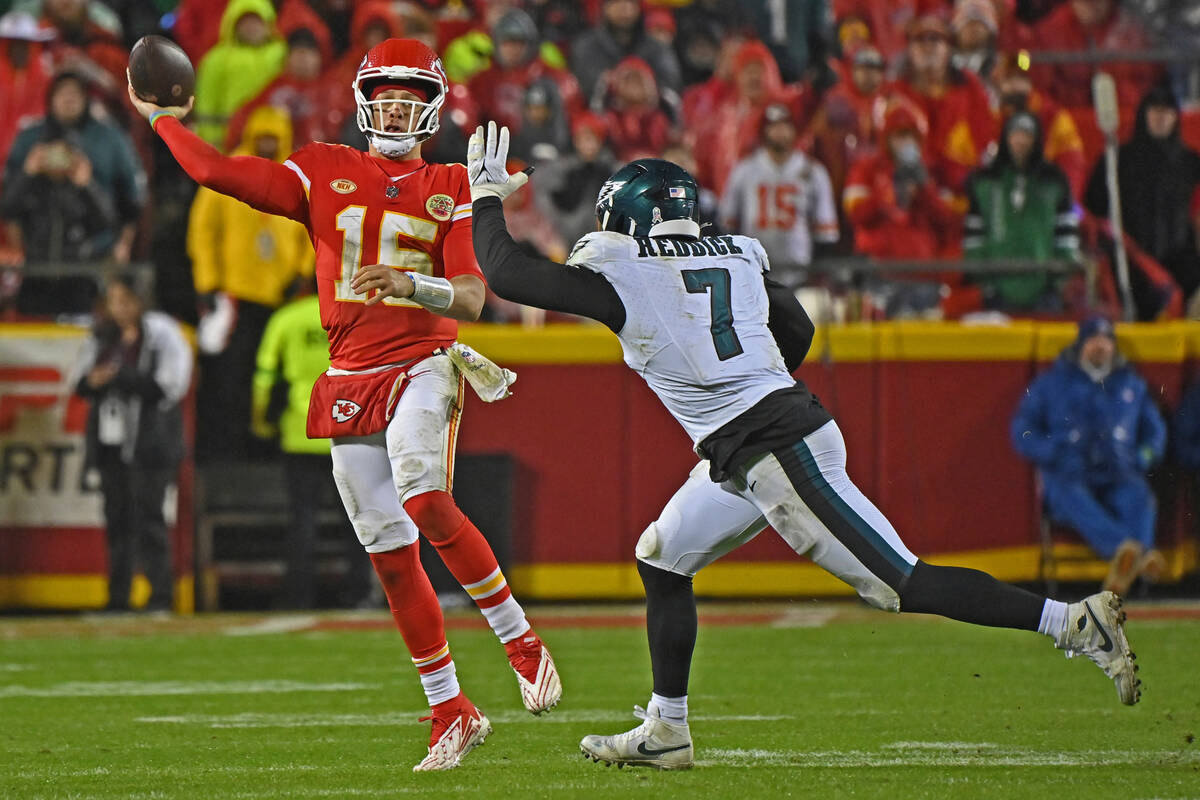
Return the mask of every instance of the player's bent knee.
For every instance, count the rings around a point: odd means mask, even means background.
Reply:
[[[418,540],[418,532],[415,526],[405,520],[397,520],[375,510],[364,510],[349,516],[351,524],[360,543],[368,553],[384,552],[413,544]]]
[[[430,491],[412,497],[404,503],[404,509],[420,531],[432,542],[436,544],[448,539],[461,528],[466,518],[457,506],[449,493],[444,491]]]
[[[660,550],[660,539],[657,524],[656,522],[652,522],[639,538],[635,548],[635,557],[640,560],[652,559],[657,556]]]

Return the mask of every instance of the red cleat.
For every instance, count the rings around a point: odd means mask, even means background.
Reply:
[[[413,767],[413,771],[425,771],[448,770],[457,767],[463,758],[475,747],[483,743],[492,730],[489,720],[461,692],[454,700],[437,705],[430,716],[422,717],[421,721],[432,720],[432,729],[428,754],[421,762]]]
[[[524,706],[532,713],[536,715],[549,711],[560,701],[562,694],[562,684],[552,657],[540,638],[531,630],[504,645],[511,665],[517,676]]]

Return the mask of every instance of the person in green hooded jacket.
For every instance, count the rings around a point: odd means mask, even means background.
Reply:
[[[270,0],[230,0],[222,16],[218,43],[201,59],[197,72],[194,113],[196,133],[214,146],[221,147],[230,118],[245,103],[254,97],[281,72],[287,53],[287,44],[276,29],[276,11]]]
[[[1077,259],[1079,255],[1078,218],[1066,176],[1059,168],[1044,159],[1042,130],[1037,117],[1027,112],[1018,112],[1006,121],[996,156],[988,165],[973,172],[967,183],[969,210],[964,222],[963,255],[969,259]],[[1055,283],[1048,271],[982,276],[976,281],[983,287],[986,306],[1005,311],[1052,310],[1059,304]]]

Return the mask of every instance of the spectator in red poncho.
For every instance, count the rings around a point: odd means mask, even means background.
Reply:
[[[873,41],[889,63],[894,63],[904,54],[906,43],[905,30],[913,20],[923,14],[942,11],[947,4],[945,0],[833,0],[834,19],[843,20],[848,17],[857,17],[866,23],[873,35]]]
[[[0,156],[6,157],[14,138],[21,127],[43,116],[46,97],[50,83],[51,69],[45,43],[53,38],[55,32],[39,28],[33,15],[15,11],[0,17]],[[6,226],[0,226],[0,267],[18,258],[7,243]]]
[[[653,71],[646,62],[635,56],[629,56],[608,73],[609,90],[606,102],[605,122],[608,128],[608,139],[619,161],[628,161],[645,156],[656,156],[666,145],[671,135],[672,127],[670,119],[660,107],[660,95]]]
[[[99,25],[90,19],[86,0],[46,0],[42,5],[41,25],[54,29],[57,37],[48,45],[55,70],[68,70],[85,76],[104,96],[106,101],[115,107],[120,107],[126,96],[125,87],[128,52],[114,32]]]
[[[936,15],[925,15],[913,21],[908,30],[908,47],[902,75],[886,89],[886,94],[903,96],[924,114],[929,126],[925,144],[929,168],[940,182],[957,192],[962,190],[967,176],[983,159],[996,140],[998,128],[989,97],[981,80],[973,73],[953,67],[951,63],[950,30],[946,22]]]
[[[0,18],[0,156],[6,156],[14,136],[23,125],[42,116],[45,108],[45,100],[51,77],[51,68],[45,46],[55,36],[53,31],[40,28],[32,15],[14,10]]]
[[[784,86],[776,62],[767,47],[756,39],[742,44],[735,54],[732,76],[732,92],[706,114],[685,118],[686,127],[698,143],[697,156],[701,182],[720,194],[733,165],[754,147],[758,139],[758,124],[765,106],[771,102],[782,102],[797,110],[795,118],[806,118],[799,110],[805,98],[803,90],[798,86]]]
[[[1064,51],[1082,51],[1093,50],[1101,52],[1146,50],[1151,43],[1141,24],[1113,0],[1068,0],[1037,24],[1033,32],[1033,48],[1039,50]],[[1056,101],[1069,108],[1087,107],[1092,104],[1091,88],[1093,74],[1100,69],[1109,72],[1116,80],[1119,105],[1124,108],[1136,108],[1142,96],[1158,79],[1161,71],[1155,64],[1127,62],[1127,63],[1038,65],[1034,67],[1034,78]]]
[[[1088,175],[1088,166],[1081,137],[1073,117],[1045,94],[1034,87],[1028,68],[1028,55],[1023,52],[1001,59],[994,74],[999,98],[1001,124],[1016,112],[1027,111],[1037,116],[1044,134],[1044,158],[1061,169],[1066,176],[1075,201],[1082,198]]]
[[[861,46],[852,56],[844,60],[843,68],[846,78],[825,93],[806,133],[806,138],[810,141],[813,156],[827,167],[835,197],[840,197],[844,188],[850,164],[866,155],[875,146],[874,119],[874,105],[881,96],[885,64],[881,53],[872,46]],[[849,241],[849,226],[843,216],[842,241]]]
[[[687,88],[682,95],[681,112],[686,126],[690,129],[696,128],[708,120],[717,108],[726,102],[734,93],[733,73],[737,54],[745,42],[742,38],[730,36],[721,41],[715,60],[712,73],[708,78]]]
[[[354,79],[360,64],[367,51],[388,38],[407,36],[401,18],[393,12],[392,3],[388,0],[367,0],[357,5],[351,21],[350,46],[327,72],[326,78],[330,82],[348,89]]]
[[[927,134],[927,123],[920,111],[900,99],[885,114],[877,152],[854,163],[851,167],[843,197],[843,209],[854,228],[854,252],[878,258],[913,259],[945,258],[958,256],[962,210],[947,187],[938,185],[923,158],[923,141]]]
[[[467,88],[479,104],[483,117],[506,126],[515,132],[520,128],[525,91],[536,81],[548,78],[555,83],[560,98],[569,118],[580,110],[581,103],[579,87],[574,77],[564,70],[552,67],[541,58],[539,52],[540,39],[531,17],[519,8],[513,8],[501,15],[490,33],[495,46],[491,66],[468,81]]]
[[[310,142],[338,142],[347,114],[345,98],[347,87],[339,87],[321,79],[323,62],[318,40],[309,29],[300,28],[292,32],[287,39],[289,50],[283,73],[232,116],[225,138],[225,151],[230,152],[241,143],[243,129],[248,118],[255,109],[267,105],[287,111],[293,127],[293,147],[297,149]]]

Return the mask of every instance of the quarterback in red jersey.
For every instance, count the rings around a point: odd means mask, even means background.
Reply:
[[[314,246],[322,323],[329,337],[332,368],[317,381],[310,402],[308,430],[311,437],[331,437],[335,481],[358,538],[369,554],[431,706],[432,730],[428,754],[414,770],[451,769],[492,731],[489,722],[459,688],[438,601],[419,559],[418,531],[424,534],[481,610],[506,649],[526,707],[536,715],[554,706],[561,697],[561,683],[552,659],[510,591],[490,546],[450,496],[454,449],[462,401],[463,378],[445,350],[456,342],[457,320],[477,320],[484,301],[485,284],[472,250],[470,185],[464,166],[429,164],[421,159],[421,143],[436,132],[448,84],[438,56],[417,40],[389,39],[367,52],[353,83],[358,124],[370,143],[369,153],[326,143],[308,143],[282,164],[254,157],[224,157],[179,122],[192,106],[162,108],[139,99],[130,87],[130,99],[194,180],[266,212],[283,215],[306,225]]]

